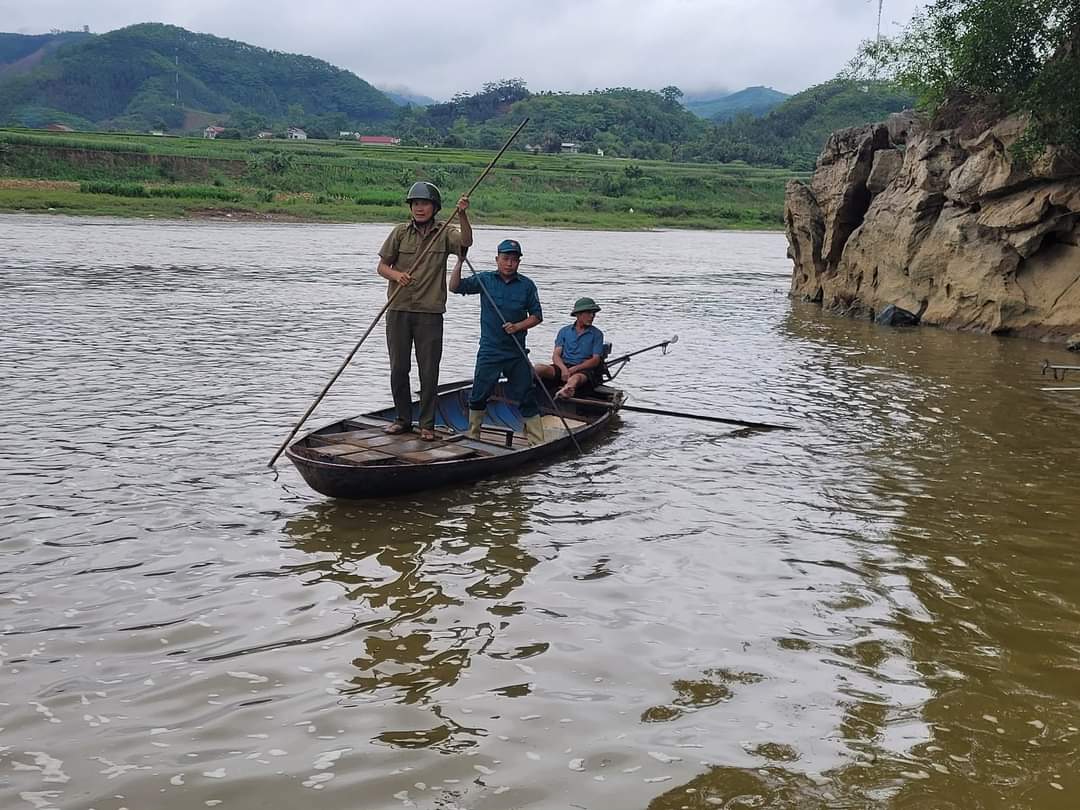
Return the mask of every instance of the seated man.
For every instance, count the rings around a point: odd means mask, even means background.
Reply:
[[[595,314],[601,309],[592,298],[582,297],[577,300],[571,313],[575,319],[574,323],[566,325],[557,333],[552,358],[552,365],[538,364],[534,367],[541,380],[552,380],[561,387],[556,393],[556,397],[573,397],[581,388],[591,388],[600,383],[600,367],[602,362],[603,333],[593,325]]]

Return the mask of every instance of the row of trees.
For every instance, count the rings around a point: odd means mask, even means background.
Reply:
[[[449,102],[422,108],[409,108],[400,113],[394,128],[405,143],[474,148],[497,148],[524,117],[531,121],[524,132],[522,143],[547,152],[558,152],[564,142],[572,142],[584,152],[602,150],[606,155],[645,158],[671,159],[676,155],[679,145],[702,135],[708,125],[681,107],[677,100],[683,95],[677,87],[669,87],[658,93],[627,88],[614,88],[581,94],[544,92],[533,94],[519,78],[486,84],[478,94],[457,96]]]

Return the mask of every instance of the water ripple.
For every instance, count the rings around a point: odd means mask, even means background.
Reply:
[[[549,319],[528,338],[541,360],[572,301],[587,291],[605,306],[598,323],[621,352],[680,333],[671,353],[636,356],[618,379],[637,404],[799,427],[797,432],[750,431],[626,412],[588,454],[486,482],[374,503],[329,502],[309,491],[291,468],[268,472],[265,463],[381,305],[386,289],[373,270],[385,227],[110,222],[4,216],[0,278],[8,297],[0,521],[0,677],[5,713],[0,735],[2,806],[177,807],[305,804],[317,790],[326,806],[419,807],[593,806],[600,807],[1073,806],[1080,711],[1075,487],[1070,476],[1080,436],[1080,405],[1037,392],[1045,346],[923,330],[898,331],[831,317],[788,299],[784,240],[776,234],[604,234],[535,230],[528,273],[538,282]],[[382,405],[388,398],[382,338],[374,336],[314,416],[312,424]],[[450,301],[444,378],[469,377],[478,328],[474,301]],[[479,244],[491,246],[505,231],[478,229]]]

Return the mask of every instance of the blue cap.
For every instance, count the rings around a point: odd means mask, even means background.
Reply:
[[[497,253],[515,253],[519,256],[521,256],[522,252],[520,244],[518,241],[511,239],[505,239],[498,244]]]

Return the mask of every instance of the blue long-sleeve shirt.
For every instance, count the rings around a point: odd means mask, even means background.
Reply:
[[[530,316],[543,317],[536,285],[528,278],[518,273],[505,282],[497,271],[487,271],[462,279],[456,291],[460,295],[481,294],[481,330],[477,360],[501,360],[521,357],[521,351],[526,349],[526,331],[509,336],[503,329],[504,322],[517,323]],[[489,295],[482,295],[481,286],[488,292],[495,305],[489,299]]]

